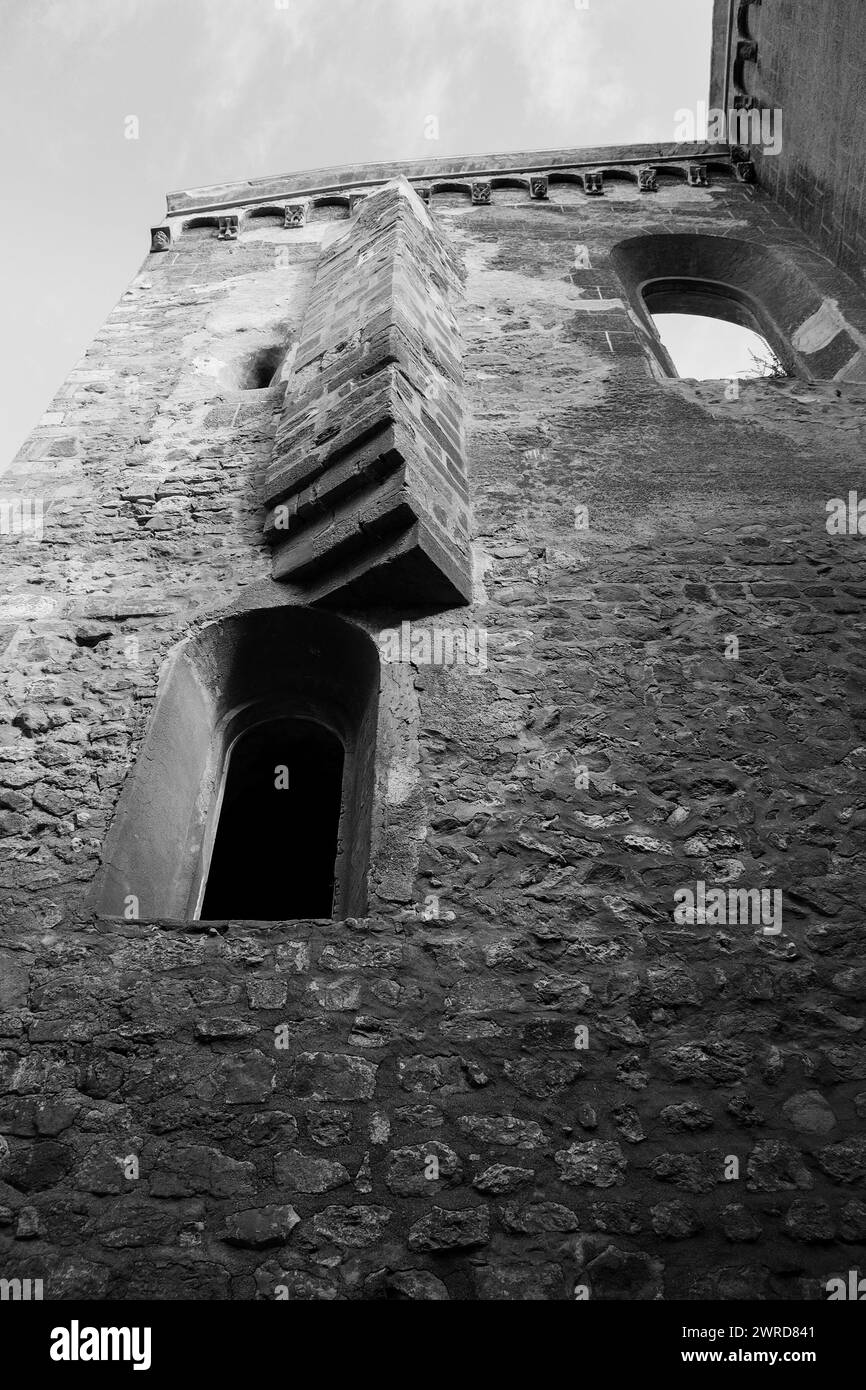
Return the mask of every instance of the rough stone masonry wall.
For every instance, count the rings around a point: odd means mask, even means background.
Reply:
[[[547,205],[504,190],[485,208],[443,195],[434,211],[464,256],[468,277],[462,320],[476,542],[476,601],[471,609],[418,622],[487,629],[489,670],[418,668],[419,765],[410,769],[427,816],[414,904],[381,902],[368,922],[213,927],[91,921],[75,911],[151,702],[159,661],[190,625],[268,573],[253,492],[255,464],[266,461],[279,395],[219,401],[219,360],[275,304],[290,339],[312,282],[317,244],[287,237],[291,266],[275,279],[269,231],[228,246],[194,241],[149,262],[23,457],[15,487],[68,483],[8,600],[50,599],[52,616],[19,625],[6,657],[0,776],[5,838],[0,996],[0,1274],[45,1278],[45,1297],[572,1299],[578,1286],[593,1298],[823,1298],[828,1277],[866,1266],[866,1045],[863,1040],[864,681],[861,538],[827,536],[824,504],[858,486],[863,460],[863,388],[784,381],[742,387],[658,380],[650,370],[608,259],[613,244],[639,231],[707,231],[795,247],[801,236],[761,195],[723,183],[645,195],[615,184],[602,199],[556,190]],[[674,924],[672,893],[699,880],[784,890],[784,933]],[[124,367],[142,383],[129,425],[122,427]],[[845,308],[850,286],[828,269],[828,282]],[[740,661],[724,660],[729,635],[740,639]],[[439,919],[423,919],[428,896],[439,897]],[[724,1180],[727,1157],[739,1158],[739,1179]],[[125,655],[128,635],[139,640],[138,666]],[[575,530],[575,508],[585,506],[590,529]]]

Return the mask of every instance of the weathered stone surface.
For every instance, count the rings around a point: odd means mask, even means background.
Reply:
[[[638,1112],[633,1107],[626,1106],[620,1108],[613,1112],[613,1119],[619,1133],[629,1143],[637,1144],[645,1140],[646,1134]]]
[[[222,1041],[233,1039],[240,1039],[253,1036],[259,1032],[258,1026],[241,1018],[209,1018],[200,1021],[196,1026],[196,1034],[203,1042]]]
[[[400,1087],[411,1094],[430,1095],[434,1094],[451,1095],[469,1090],[468,1081],[464,1074],[458,1057],[438,1057],[418,1056],[399,1060],[397,1066],[398,1079]]]
[[[310,968],[310,950],[308,942],[284,942],[276,946],[276,960],[278,969],[290,975],[302,975]]]
[[[89,1150],[76,1170],[75,1179],[77,1185],[97,1195],[118,1194],[128,1185],[124,1175],[124,1160],[130,1148],[121,1143],[107,1144],[100,1142]]]
[[[766,1116],[747,1095],[737,1094],[730,1098],[726,1108],[728,1112],[739,1126],[746,1129],[756,1128],[766,1123]]]
[[[702,1106],[693,1102],[686,1102],[665,1107],[661,1112],[660,1118],[667,1128],[676,1131],[693,1132],[713,1128],[713,1117]]]
[[[479,1174],[473,1181],[473,1186],[482,1193],[499,1196],[516,1191],[531,1181],[535,1175],[534,1170],[500,1165],[493,1165]]]
[[[311,981],[308,987],[318,1006],[328,1012],[354,1012],[359,1006],[361,995],[361,986],[358,980],[345,979],[336,981]]]
[[[50,1188],[63,1179],[73,1166],[73,1154],[65,1144],[45,1139],[33,1143],[17,1141],[0,1152],[0,1180],[14,1188],[26,1193]],[[115,1166],[115,1173],[119,1184],[119,1171]]]
[[[515,1234],[535,1235],[546,1233],[565,1233],[579,1229],[579,1222],[575,1213],[569,1208],[555,1202],[532,1202],[523,1204],[519,1201],[513,1201],[504,1205],[499,1212],[500,1219],[505,1229]]]
[[[277,1154],[274,1159],[274,1179],[278,1186],[287,1190],[302,1193],[324,1193],[349,1183],[349,1174],[342,1164],[321,1158],[312,1158],[296,1150]]]
[[[448,1301],[450,1296],[446,1285],[430,1271],[412,1269],[378,1273],[365,1280],[365,1292],[368,1297],[400,1301]]]
[[[386,1169],[386,1183],[391,1192],[399,1196],[423,1196],[434,1195],[443,1189],[459,1185],[462,1180],[462,1165],[456,1152],[449,1147],[436,1141],[431,1141],[425,1145],[412,1146],[389,1152]]]
[[[768,1298],[768,1270],[762,1266],[737,1266],[717,1269],[694,1280],[690,1289],[693,1299],[705,1301],[760,1301]]]
[[[748,1069],[748,1053],[744,1046],[725,1041],[705,1044],[685,1044],[663,1051],[660,1060],[662,1065],[675,1080],[699,1082],[711,1085],[722,1085],[741,1080],[746,1076]]]
[[[736,1243],[750,1243],[759,1240],[763,1232],[763,1228],[760,1222],[743,1204],[733,1203],[724,1208],[721,1214],[721,1225],[727,1239]]]
[[[660,1155],[652,1161],[651,1168],[652,1174],[658,1181],[671,1184],[695,1194],[711,1192],[723,1179],[725,1166],[724,1157],[718,1151],[697,1154],[667,1153]]]
[[[265,1300],[288,1301],[340,1301],[344,1296],[336,1281],[315,1273],[299,1269],[283,1269],[278,1261],[272,1260],[256,1269],[255,1282],[258,1296]]]
[[[411,1250],[432,1252],[478,1248],[487,1244],[489,1237],[490,1216],[488,1208],[482,1207],[459,1210],[448,1210],[435,1206],[430,1213],[412,1226],[409,1232],[408,1243]]]
[[[458,1118],[457,1123],[461,1132],[475,1143],[512,1148],[528,1151],[536,1149],[547,1142],[546,1136],[536,1122],[517,1119],[513,1116],[464,1116]]]
[[[314,1242],[318,1244],[332,1244],[353,1249],[362,1249],[375,1244],[381,1239],[393,1215],[389,1209],[372,1205],[360,1205],[351,1207],[331,1206],[317,1213],[311,1223]]]
[[[247,983],[247,992],[251,1008],[263,1011],[281,1009],[287,1000],[288,988],[285,982],[278,978],[251,978]]]
[[[348,1143],[352,1137],[353,1127],[353,1115],[351,1110],[343,1107],[324,1107],[320,1109],[309,1111],[307,1115],[307,1132],[311,1140],[320,1147],[327,1148]]]
[[[846,1203],[842,1210],[839,1232],[842,1239],[846,1241],[859,1242],[866,1242],[866,1201],[855,1200]]]
[[[650,1213],[652,1228],[656,1235],[669,1240],[681,1240],[694,1236],[702,1229],[703,1223],[694,1209],[681,1202],[659,1203],[652,1208]]]
[[[644,1231],[646,1224],[646,1211],[633,1202],[593,1202],[590,1207],[593,1228],[606,1234],[629,1235],[634,1236]]]
[[[784,1141],[768,1140],[757,1143],[749,1156],[747,1167],[747,1187],[750,1191],[765,1192],[779,1192],[798,1188],[809,1189],[813,1186],[813,1179],[798,1150]]]
[[[355,1056],[320,1053],[299,1055],[294,1065],[293,1088],[298,1097],[319,1101],[354,1101],[372,1098],[375,1092],[377,1065]]]
[[[219,1198],[245,1195],[253,1191],[255,1170],[251,1162],[237,1160],[213,1148],[204,1145],[172,1146],[164,1148],[155,1163],[150,1180],[151,1193],[155,1196],[178,1198],[202,1192]]]
[[[268,1206],[261,1208],[238,1212],[227,1218],[225,1239],[229,1244],[250,1249],[261,1249],[269,1246],[285,1244],[300,1219],[292,1206]]]
[[[832,1110],[820,1092],[811,1091],[797,1094],[786,1101],[782,1108],[782,1113],[794,1129],[801,1133],[807,1134],[826,1135],[836,1126],[836,1118]]]
[[[270,1097],[275,1087],[275,1062],[257,1050],[235,1057],[226,1058],[220,1065],[223,1098],[226,1104],[235,1105],[266,1102]]]
[[[834,1182],[866,1185],[866,1137],[858,1137],[822,1148],[817,1152],[816,1157],[821,1168]]]
[[[522,1262],[505,1265],[490,1264],[477,1268],[475,1274],[475,1288],[478,1299],[485,1301],[538,1301],[561,1300],[570,1296],[565,1289],[565,1276],[561,1266],[550,1263],[526,1264]]]
[[[518,1062],[507,1061],[505,1065],[505,1073],[521,1093],[535,1099],[548,1099],[562,1094],[578,1076],[582,1070],[579,1063],[569,1060],[551,1059],[547,1061],[536,1061],[521,1058]]]
[[[618,1143],[604,1141],[591,1141],[571,1145],[568,1149],[557,1152],[555,1156],[561,1180],[569,1184],[604,1188],[622,1184],[625,1180],[627,1162]]]
[[[640,1253],[624,1251],[615,1246],[611,1246],[589,1262],[579,1276],[579,1281],[588,1285],[593,1300],[623,1300],[652,1301],[664,1296],[663,1276],[664,1270],[662,1261]]]
[[[794,1239],[810,1242],[829,1242],[835,1239],[836,1231],[836,1224],[829,1206],[822,1202],[797,1201],[789,1208],[786,1214],[784,1224],[786,1233]]]

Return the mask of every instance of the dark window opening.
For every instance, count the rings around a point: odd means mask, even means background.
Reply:
[[[266,921],[331,918],[334,907],[335,876],[342,798],[344,751],[340,740],[320,723],[288,717],[259,724],[240,736],[229,753],[218,825],[211,855],[201,919],[207,921],[231,919]]]
[[[355,625],[326,612],[290,604],[250,609],[210,623],[177,646],[166,669],[141,750],[123,788],[106,841],[103,862],[88,899],[99,915],[123,917],[133,904],[139,921],[247,920],[280,921],[312,916],[342,920],[367,916],[376,771],[380,659],[375,642]],[[289,789],[277,785],[280,768],[288,769]]]
[[[279,345],[258,350],[242,360],[237,369],[237,390],[260,390],[267,389],[273,384],[285,356],[285,348]]]

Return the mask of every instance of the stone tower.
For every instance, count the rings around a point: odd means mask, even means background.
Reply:
[[[829,1280],[866,1264],[862,906],[866,755],[862,537],[866,316],[856,158],[825,171],[820,211],[807,196],[826,135],[795,143],[810,114],[782,76],[798,42],[788,4],[722,3],[717,10],[715,101],[738,112],[784,105],[786,145],[777,158],[731,140],[331,169],[173,194],[144,265],[0,483],[6,580],[0,624],[0,1275],[44,1280],[46,1298],[335,1299],[825,1299]],[[758,324],[788,373],[751,382],[680,380],[655,330],[652,309],[710,302],[721,316]]]

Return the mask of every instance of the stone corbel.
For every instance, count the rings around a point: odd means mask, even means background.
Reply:
[[[655,168],[651,166],[643,166],[638,171],[638,186],[641,193],[658,191],[658,185],[657,172]]]
[[[584,174],[584,190],[587,195],[592,196],[602,196],[604,191],[603,184],[603,175],[601,171],[592,171]]]
[[[305,226],[308,218],[310,199],[286,203],[285,213],[284,228],[299,228]]]
[[[164,224],[151,229],[151,243],[150,250],[152,254],[157,253],[168,252],[171,248],[172,232],[169,224]]]
[[[547,200],[549,197],[549,180],[547,175],[532,175],[530,178],[530,197],[534,200]]]
[[[708,187],[710,182],[707,164],[689,164],[687,170],[687,181],[690,186],[697,187]]]
[[[230,214],[219,217],[218,240],[224,241],[237,240],[239,233],[239,219],[237,214]]]
[[[485,180],[476,180],[472,182],[471,189],[472,203],[475,205],[489,205],[492,201],[492,190],[490,182]]]

